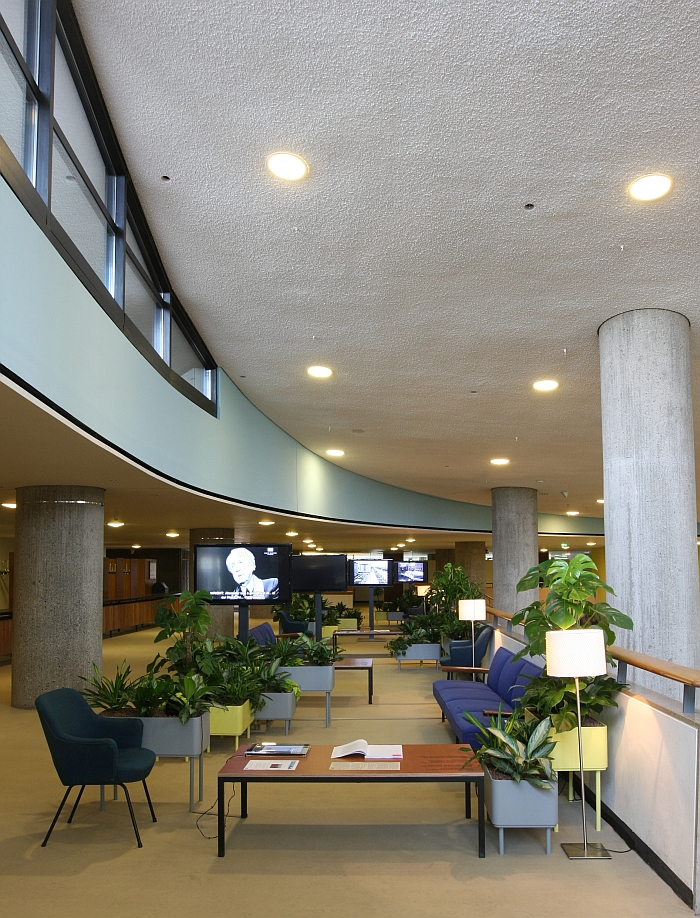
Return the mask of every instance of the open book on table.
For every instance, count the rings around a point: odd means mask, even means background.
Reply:
[[[370,745],[364,739],[360,739],[341,746],[334,746],[331,758],[336,759],[351,755],[361,755],[368,759],[403,759],[402,745]]]

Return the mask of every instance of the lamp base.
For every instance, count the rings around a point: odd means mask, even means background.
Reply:
[[[612,859],[612,856],[602,844],[588,844],[586,852],[582,843],[567,843],[560,845],[569,859],[593,859],[597,860],[602,859]]]

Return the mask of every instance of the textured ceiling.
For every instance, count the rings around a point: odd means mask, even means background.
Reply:
[[[396,0],[197,2],[73,0],[79,21],[137,188],[172,283],[221,366],[260,409],[313,451],[343,447],[345,467],[381,480],[441,496],[489,504],[493,485],[538,486],[542,511],[600,515],[602,483],[597,327],[615,313],[644,306],[675,309],[690,317],[697,354],[700,199],[698,193],[698,41],[700,6],[691,0],[589,2],[436,0],[428,5]],[[667,171],[676,181],[671,196],[653,204],[636,204],[625,195],[628,182],[648,171]],[[264,168],[267,155],[280,149],[300,153],[311,165],[310,178],[294,186],[272,178]],[[336,373],[329,382],[310,380],[304,371],[310,363],[327,363]],[[553,376],[562,384],[552,395],[535,394],[531,382]],[[502,454],[512,461],[497,471],[488,460]]]

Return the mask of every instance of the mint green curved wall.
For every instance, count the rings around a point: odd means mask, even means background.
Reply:
[[[333,519],[394,525],[480,531],[491,531],[491,507],[437,498],[386,485],[345,470],[311,453],[262,414],[220,370],[219,375],[219,418],[212,417],[176,391],[137,351],[92,298],[4,182],[0,181],[0,362],[82,424],[140,462],[195,489],[273,509]],[[554,518],[556,532],[599,531],[603,521]]]

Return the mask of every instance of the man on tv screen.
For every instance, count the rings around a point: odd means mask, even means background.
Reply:
[[[263,580],[255,576],[256,562],[254,554],[246,548],[236,548],[231,551],[226,560],[226,565],[237,584],[238,588],[237,592],[241,599],[276,599],[279,594],[279,581],[275,577]]]

